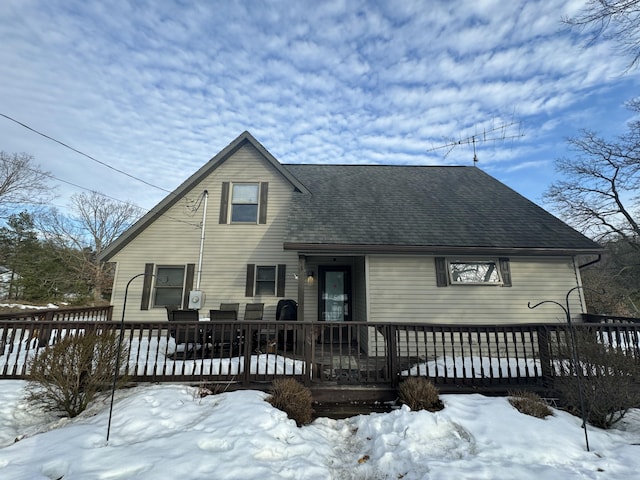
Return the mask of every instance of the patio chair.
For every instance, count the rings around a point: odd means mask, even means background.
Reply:
[[[165,307],[167,314],[167,319],[170,321],[174,320],[173,319],[173,312],[177,310],[180,310],[181,307],[177,305],[171,305],[169,306],[165,306]]]
[[[229,349],[232,353],[237,351],[242,343],[244,335],[242,329],[229,325],[216,325],[215,323],[233,322],[237,322],[237,310],[223,309],[218,310],[210,310],[210,324],[205,326],[207,333],[207,341],[214,350],[221,352]],[[228,304],[221,304],[222,307]]]
[[[235,311],[236,313],[236,318],[237,320],[237,315],[239,312],[239,303],[221,303],[220,306],[220,310],[223,311]]]
[[[178,356],[184,359],[192,357],[202,346],[202,338],[201,331],[199,327],[199,314],[198,310],[173,310],[169,318],[170,322],[188,322],[188,324],[182,325],[175,325],[170,328],[170,334],[175,340],[177,347],[182,345],[182,350],[174,353],[171,358]]]
[[[247,305],[246,303],[244,320],[249,321],[262,320],[263,318],[264,307],[264,303],[252,303]]]
[[[257,353],[266,353],[264,352],[275,353],[277,346],[277,330],[272,327],[260,327],[256,329],[253,329],[252,336],[254,351]],[[255,303],[253,304],[247,304],[245,308],[245,312],[244,321],[258,321],[263,320],[264,308],[264,303]]]

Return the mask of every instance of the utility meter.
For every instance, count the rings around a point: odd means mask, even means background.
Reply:
[[[203,306],[204,302],[204,292],[197,290],[193,290],[195,291],[190,291],[189,298],[189,306],[188,304],[189,309],[199,309]]]

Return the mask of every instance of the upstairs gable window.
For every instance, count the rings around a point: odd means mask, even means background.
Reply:
[[[227,182],[222,182],[219,224],[267,224],[267,217],[268,182],[237,183]]]
[[[258,217],[259,184],[233,184],[231,200],[231,223],[257,223]]]

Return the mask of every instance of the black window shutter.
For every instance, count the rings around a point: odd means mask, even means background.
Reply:
[[[253,289],[254,287],[255,271],[255,264],[247,264],[246,284],[245,295],[247,297],[251,297],[255,294]]]
[[[224,224],[228,223],[228,206],[229,202],[230,186],[229,182],[222,182],[222,189],[220,206],[220,210],[219,223]]]
[[[448,278],[447,269],[445,257],[434,257],[435,264],[436,276],[437,287],[445,287],[449,285]]]
[[[258,224],[267,224],[267,210],[268,188],[268,182],[262,182],[260,186],[260,196],[259,215]]]
[[[185,280],[183,298],[183,309],[188,309],[189,303],[189,296],[190,292],[193,288],[194,275],[195,271],[195,264],[187,264]]]
[[[502,279],[503,283],[503,286],[508,287],[512,287],[512,282],[510,268],[510,263],[509,258],[499,258],[499,266]]]
[[[286,264],[278,264],[277,269],[277,290],[276,297],[284,297],[285,293],[286,273]]]
[[[153,276],[154,268],[154,264],[152,263],[145,264],[143,287],[140,310],[148,310],[149,308],[151,293],[151,288]]]

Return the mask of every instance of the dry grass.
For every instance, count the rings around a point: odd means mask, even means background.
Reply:
[[[286,379],[277,379],[273,381],[271,386],[270,395],[267,400],[271,405],[287,413],[288,418],[295,420],[298,426],[309,424],[313,420],[312,395],[310,390],[294,379],[284,378]]]
[[[539,395],[533,392],[532,391],[521,391],[509,392],[509,403],[521,413],[538,418],[542,419],[547,417],[553,415],[553,411]]]
[[[437,389],[432,382],[422,377],[410,377],[400,384],[398,390],[400,401],[414,411],[420,410],[437,411],[441,410],[445,407],[439,398],[439,394]]]

